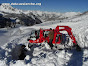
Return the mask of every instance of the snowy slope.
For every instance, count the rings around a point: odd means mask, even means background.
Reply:
[[[88,15],[86,14],[84,15],[83,15],[73,19],[62,20],[62,22],[58,21],[60,20],[55,21],[51,21],[45,22],[41,24],[36,25],[29,27],[24,27],[22,26],[17,28],[11,29],[5,30],[7,29],[1,29],[0,31],[0,35],[3,37],[7,36],[6,38],[8,39],[4,39],[4,40],[0,38],[0,43],[1,41],[0,46],[1,46],[0,49],[0,66],[88,66],[88,48],[87,50],[88,46],[88,21],[87,23],[88,19]],[[43,46],[40,46],[40,44],[34,44],[34,45],[31,50],[26,47],[28,49],[26,58],[23,60],[17,60],[17,56],[19,53],[19,49],[21,44],[23,44],[27,46],[27,38],[29,37],[32,30],[43,28],[46,29],[50,28],[54,28],[58,25],[66,25],[71,27],[72,29],[72,31],[74,35],[75,36],[78,43],[81,47],[81,48],[85,48],[87,49],[82,49],[82,51],[80,52],[75,51],[77,50],[61,50],[63,51],[57,50],[50,50],[48,45],[45,42],[41,44]]]

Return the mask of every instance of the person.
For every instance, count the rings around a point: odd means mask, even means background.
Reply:
[[[49,41],[50,39],[49,43],[48,43],[52,50],[53,46],[52,41],[53,41],[54,35],[54,30],[53,32],[52,28],[50,28],[50,31],[48,35],[49,37]]]

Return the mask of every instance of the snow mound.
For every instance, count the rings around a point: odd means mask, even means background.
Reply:
[[[6,65],[11,66],[22,66],[20,65],[25,66],[51,66],[49,65],[54,66],[59,66],[57,65],[61,66],[68,65],[74,66],[78,66],[79,64],[79,66],[83,64],[83,57],[85,61],[85,66],[86,64],[87,60],[86,62],[86,57],[88,57],[87,55],[83,55],[84,52],[85,54],[88,53],[87,51],[83,52],[84,51],[78,52],[74,50],[65,50],[59,51],[61,50],[56,50],[46,49],[45,45],[44,47],[45,43],[42,47],[40,44],[34,44],[32,48],[27,50],[26,56],[24,60],[18,60],[18,54],[21,52],[19,50],[21,45],[23,44],[16,44],[10,43],[8,44],[7,44],[0,48],[0,65],[3,66],[8,66]]]

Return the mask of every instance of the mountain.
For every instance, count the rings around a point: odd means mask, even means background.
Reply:
[[[65,19],[78,15],[82,13],[78,12],[71,12],[61,13],[55,12],[51,12],[43,11],[45,12],[41,11],[33,11],[27,10],[29,11],[24,11],[25,14],[27,14],[31,12],[37,16],[39,18],[44,21],[46,21],[59,20]]]
[[[14,13],[19,14],[23,11],[18,9],[11,7],[13,6],[1,4],[0,7],[0,11],[10,13]]]
[[[78,22],[83,20],[88,19],[88,11],[86,11],[73,17],[71,17],[67,20],[70,22]]]
[[[32,16],[32,18],[34,14],[39,20],[45,21],[44,22],[48,21],[57,20],[67,19],[67,18],[75,16],[81,14],[80,12],[70,12],[62,13],[54,12],[40,11],[33,11],[29,10],[25,11],[18,9],[11,7],[13,6],[7,5],[3,5],[3,3],[0,7],[0,12],[11,13],[20,14],[24,14],[28,16]]]
[[[19,23],[25,25],[30,26],[35,24],[39,24],[43,22],[32,13],[29,15],[24,14],[23,11],[12,7],[13,6],[7,5],[0,5],[0,13],[3,14],[4,17],[9,18],[14,18],[20,21],[19,22]]]

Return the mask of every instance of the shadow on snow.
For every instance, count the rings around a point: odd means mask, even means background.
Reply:
[[[69,52],[68,50],[68,53],[72,53],[72,55],[68,63],[69,64],[65,66],[82,66],[83,64],[83,51],[70,50]]]

